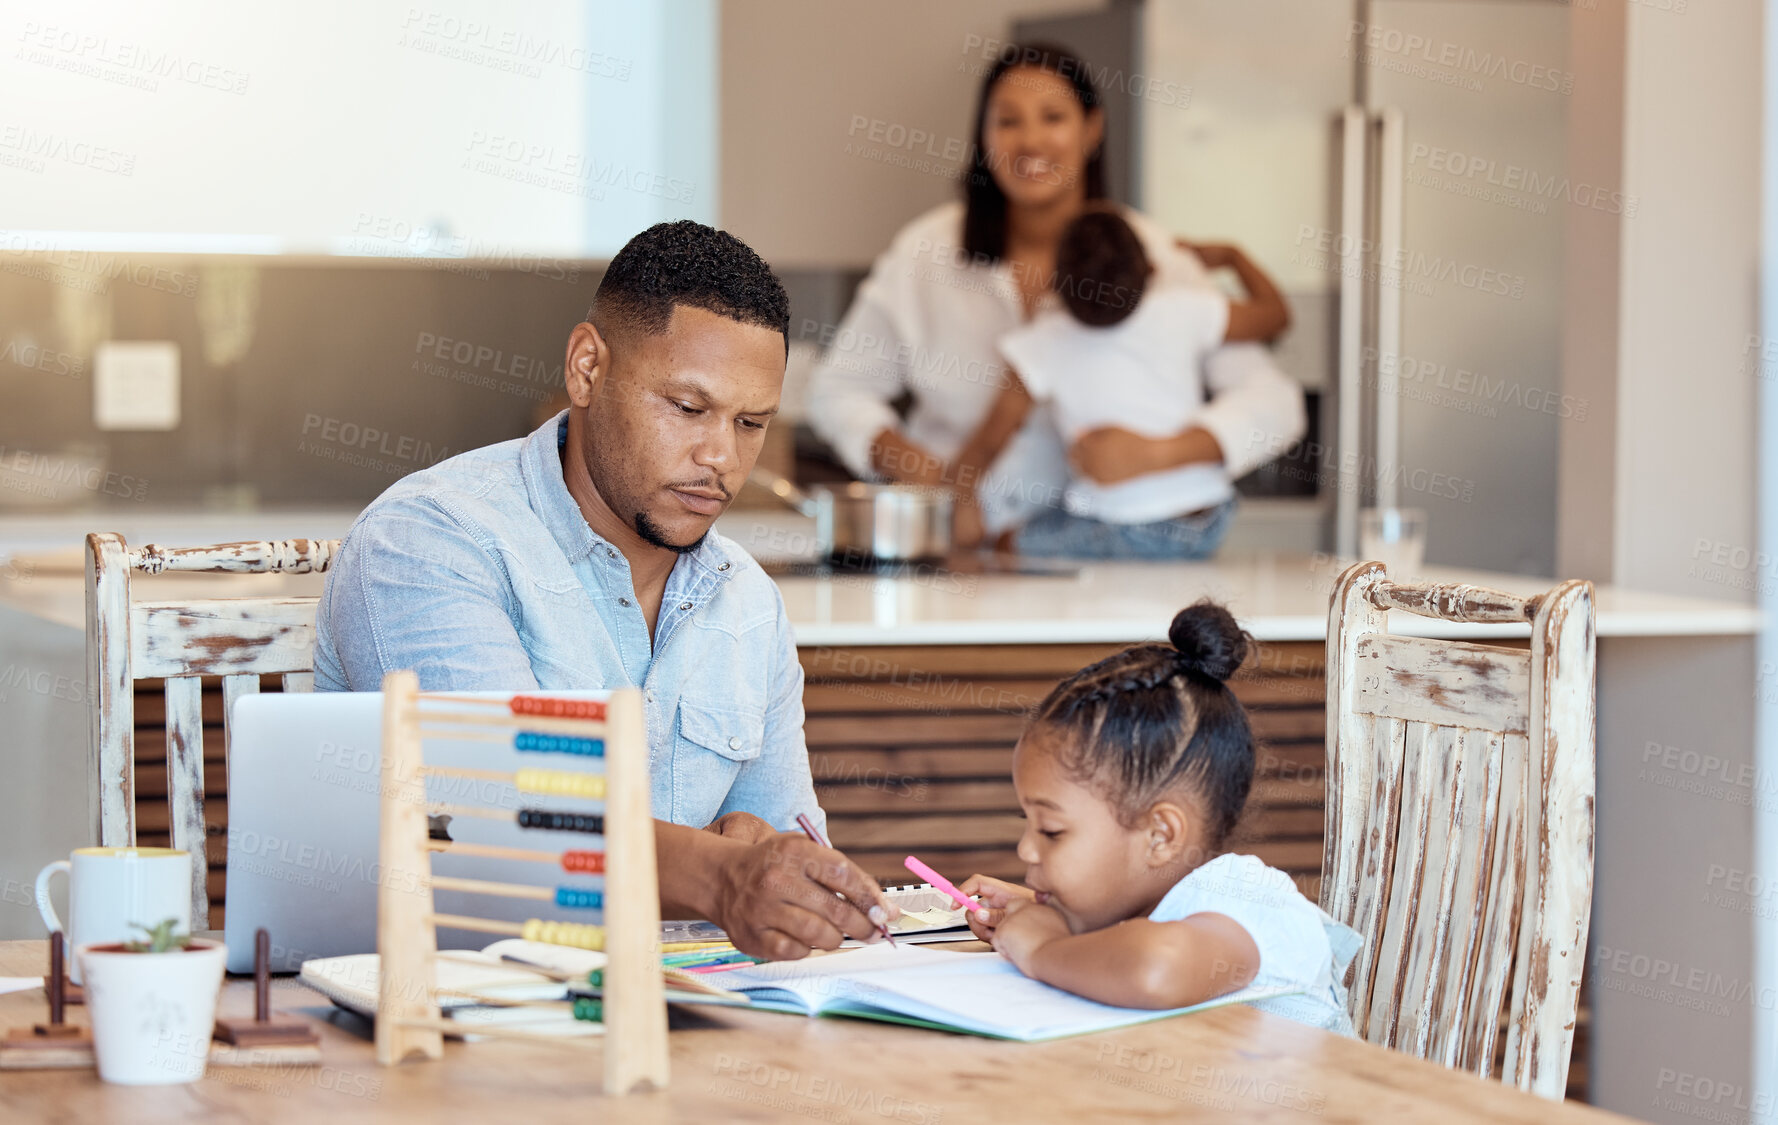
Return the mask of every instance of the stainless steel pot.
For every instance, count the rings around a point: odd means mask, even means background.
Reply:
[[[814,485],[805,490],[778,474],[756,467],[749,478],[773,492],[792,508],[815,520],[820,552],[831,561],[851,565],[932,560],[944,557],[951,550],[953,495],[949,490],[924,486],[854,482],[838,485]]]

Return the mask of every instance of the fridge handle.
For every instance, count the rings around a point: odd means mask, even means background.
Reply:
[[[1376,506],[1391,509],[1399,505],[1400,455],[1400,376],[1403,263],[1402,243],[1404,178],[1403,149],[1403,117],[1400,109],[1391,107],[1380,110],[1377,189],[1378,253],[1376,276],[1375,360],[1376,366],[1374,379],[1376,418],[1375,438]]]
[[[1363,253],[1366,205],[1366,144],[1370,121],[1363,106],[1347,106],[1342,115],[1340,229],[1335,249],[1339,257],[1338,342],[1338,380],[1336,438],[1335,554],[1349,560],[1357,555],[1357,516],[1362,484],[1362,376],[1365,274]]]

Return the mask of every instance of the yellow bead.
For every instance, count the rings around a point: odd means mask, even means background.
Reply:
[[[601,774],[529,768],[515,771],[514,784],[520,791],[597,800],[605,797],[605,777]]]
[[[597,925],[548,921],[532,919],[524,923],[521,937],[526,940],[598,951],[602,951],[604,946],[604,927]]]

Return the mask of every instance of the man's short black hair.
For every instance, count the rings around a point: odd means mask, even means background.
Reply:
[[[1137,234],[1123,218],[1109,209],[1091,209],[1078,216],[1065,228],[1058,247],[1055,286],[1065,306],[1077,321],[1093,327],[1105,327],[1119,323],[1131,314],[1142,297],[1151,270],[1150,263]]]
[[[777,330],[784,336],[788,347],[789,303],[784,286],[760,256],[735,236],[688,219],[656,224],[632,238],[609,263],[597,290],[589,317],[605,333],[618,323],[646,334],[657,335],[666,331],[675,306],[684,305],[704,309],[735,321]]]

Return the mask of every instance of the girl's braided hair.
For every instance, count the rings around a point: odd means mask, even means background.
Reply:
[[[1247,659],[1253,643],[1225,608],[1206,599],[1178,612],[1169,629],[1170,644],[1135,645],[1085,668],[1055,687],[1038,707],[1032,724],[1065,734],[1062,766],[1097,789],[1109,800],[1122,823],[1132,827],[1143,811],[1178,785],[1186,784],[1201,801],[1208,847],[1218,850],[1239,818],[1251,786],[1254,767],[1253,740],[1246,712],[1225,682]]]

